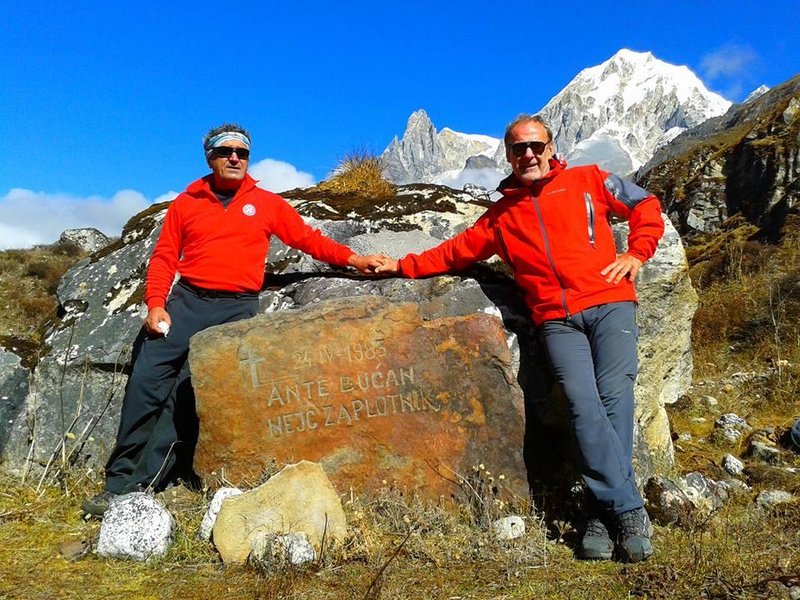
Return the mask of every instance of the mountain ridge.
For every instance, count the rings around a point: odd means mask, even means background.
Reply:
[[[688,67],[672,65],[654,57],[652,53],[622,49],[601,64],[583,69],[536,114],[541,114],[552,128],[557,151],[565,155],[568,163],[574,165],[596,163],[608,170],[622,174],[631,173],[648,161],[656,150],[684,131],[726,111],[732,103],[709,91]],[[395,137],[381,155],[387,178],[398,184],[417,182],[457,185],[469,182],[481,185],[490,180],[496,184],[508,170],[503,141],[490,136],[458,132],[446,127],[438,133],[424,109],[420,108],[410,116],[402,138]],[[467,161],[475,156],[489,157],[493,164],[477,169],[467,169]]]

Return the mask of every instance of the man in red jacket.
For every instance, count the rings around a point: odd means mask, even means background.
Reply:
[[[462,269],[475,262],[497,254],[510,266],[527,302],[557,381],[564,389],[579,457],[582,477],[588,489],[592,508],[578,554],[585,559],[611,559],[615,549],[622,560],[641,561],[652,555],[651,526],[636,484],[632,464],[634,399],[633,388],[637,370],[637,344],[635,276],[644,262],[653,255],[664,228],[658,199],[633,184],[593,166],[567,168],[555,158],[551,131],[539,116],[521,115],[507,127],[504,143],[512,174],[497,188],[504,196],[464,232],[428,251],[385,262],[376,272],[397,273],[414,278]],[[617,255],[609,219],[611,213],[630,221],[627,251]]]
[[[102,515],[113,497],[139,489],[160,488],[173,474],[177,452],[188,448],[191,454],[196,437],[197,418],[193,408],[187,357],[190,337],[204,328],[257,315],[270,237],[274,235],[288,245],[308,253],[316,259],[341,266],[350,265],[367,274],[382,262],[380,255],[361,256],[305,224],[296,211],[280,196],[256,187],[256,181],[247,174],[250,154],[250,135],[236,124],[225,124],[210,131],[204,139],[205,156],[212,173],[190,184],[170,205],[148,266],[145,296],[148,313],[134,348],[132,371],[126,387],[116,445],[106,466],[106,491],[82,503],[86,514]],[[176,427],[188,429],[188,435],[179,437]],[[180,276],[173,287],[176,273]],[[182,410],[188,414],[177,417]]]

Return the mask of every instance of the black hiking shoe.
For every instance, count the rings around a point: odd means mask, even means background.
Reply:
[[[637,562],[645,560],[653,554],[653,548],[650,538],[653,532],[652,525],[646,511],[643,507],[622,513],[616,516],[617,536],[617,546],[621,560],[628,562]]]
[[[587,523],[585,531],[580,543],[578,558],[588,560],[609,560],[612,558],[614,546],[608,529],[603,521],[598,518],[590,518]]]
[[[108,490],[106,490],[84,501],[81,507],[84,515],[89,515],[102,517],[108,508],[110,502],[119,495]]]

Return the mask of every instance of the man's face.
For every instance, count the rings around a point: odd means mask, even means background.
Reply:
[[[216,184],[225,187],[226,185],[235,187],[244,177],[247,171],[249,160],[249,151],[246,152],[247,158],[242,157],[236,152],[231,153],[229,149],[242,150],[247,150],[246,146],[241,142],[237,140],[229,140],[221,146],[214,149],[207,160],[209,166],[213,172]]]
[[[553,155],[553,143],[549,142],[546,130],[539,122],[528,122],[516,125],[510,132],[509,144],[506,149],[506,156],[514,174],[521,183],[528,186],[547,175],[550,169],[549,160]],[[540,142],[545,144],[543,148],[536,148],[539,144],[531,144],[527,147],[523,147],[523,143]],[[515,149],[514,144],[519,144]]]

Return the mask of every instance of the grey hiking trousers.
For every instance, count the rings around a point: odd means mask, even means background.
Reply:
[[[555,377],[565,393],[571,420],[571,427],[578,453],[582,478],[595,500],[594,509],[615,515],[644,506],[636,485],[632,463],[634,403],[633,388],[637,372],[637,350],[638,330],[635,320],[636,305],[632,302],[616,302],[589,308],[569,318],[549,321],[542,324],[540,331],[542,342]]]

